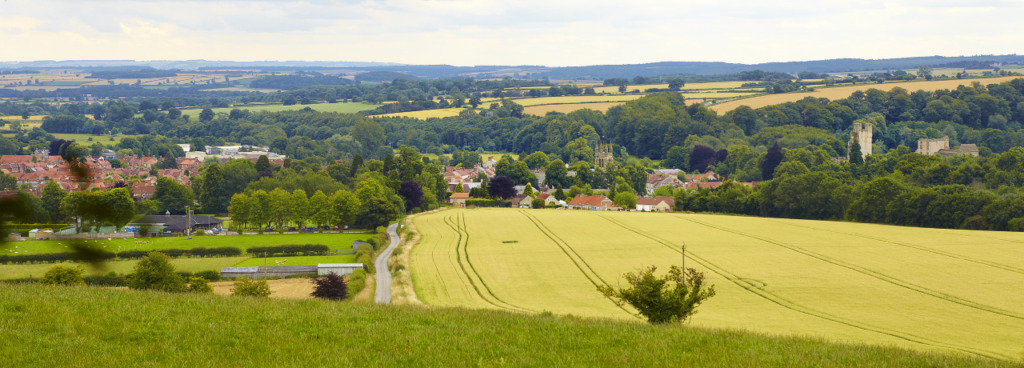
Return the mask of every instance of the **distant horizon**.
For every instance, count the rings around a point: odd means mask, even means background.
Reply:
[[[76,62],[113,64],[119,62],[124,62],[124,67],[133,64],[174,62],[179,63],[205,63],[209,64],[224,63],[253,64],[257,67],[259,63],[278,64],[310,64],[304,66],[318,66],[317,63],[334,64],[355,64],[348,67],[405,66],[443,66],[471,68],[475,67],[498,66],[520,67],[524,66],[537,67],[565,68],[580,67],[628,65],[641,65],[667,63],[718,63],[753,66],[766,64],[787,63],[800,63],[839,60],[858,60],[873,61],[896,60],[937,57],[946,58],[973,58],[1018,56],[1018,53],[996,54],[978,54],[967,55],[947,55],[935,54],[876,58],[856,57],[842,57],[818,59],[786,60],[779,60],[751,63],[718,60],[714,61],[688,60],[665,60],[635,63],[604,63],[573,65],[553,65],[534,63],[517,64],[509,63],[467,64],[437,63],[404,63],[389,61],[326,60],[277,60],[261,59],[257,60],[209,59],[198,58],[184,59],[84,59],[80,58],[58,59],[12,60],[0,60],[0,69],[15,64],[26,64],[50,62],[55,63],[72,63]],[[339,66],[323,65],[323,67],[347,67]],[[79,66],[83,67],[105,67],[103,66]]]

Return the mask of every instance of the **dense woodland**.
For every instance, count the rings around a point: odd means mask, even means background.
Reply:
[[[208,114],[197,119],[174,115],[175,108],[144,101],[138,104],[117,101],[105,103],[101,112],[88,110],[100,105],[66,106],[61,113],[46,117],[43,127],[0,142],[0,152],[7,154],[50,145],[48,132],[160,134],[124,139],[112,148],[123,154],[181,155],[172,143],[191,143],[199,147],[227,142],[266,146],[290,157],[283,167],[231,186],[216,197],[224,199],[236,193],[302,189],[310,195],[318,190],[329,196],[340,190],[357,190],[359,170],[402,179],[379,180],[393,191],[425,172],[438,173],[442,164],[469,166],[484,159],[478,152],[491,151],[519,153],[522,161],[504,158],[500,175],[512,177],[517,185],[535,181],[522,170],[547,168],[550,186],[563,188],[565,196],[606,188],[611,196],[623,191],[643,193],[647,173],[658,167],[697,171],[712,170],[731,180],[762,182],[752,189],[727,183],[717,189],[677,194],[679,210],[725,212],[797,218],[838,219],[940,227],[1014,229],[1024,216],[1022,192],[1024,161],[1024,78],[1000,84],[963,86],[955,90],[909,91],[897,88],[889,92],[871,89],[837,101],[809,98],[800,101],[756,109],[742,107],[721,116],[701,104],[685,105],[678,93],[657,93],[610,109],[607,113],[589,110],[543,116],[516,116],[514,103],[496,103],[479,113],[469,110],[458,117],[441,119],[372,118],[357,114],[322,113],[309,110],[253,113],[237,109],[226,115]],[[911,153],[919,138],[949,137],[951,147],[968,142],[979,145],[981,157],[935,157]],[[849,132],[855,120],[874,124],[874,155],[845,161]],[[591,168],[594,144],[609,141],[614,144],[617,164],[606,172]],[[423,177],[417,184],[430,189],[431,204],[448,194],[440,181]],[[412,157],[409,150],[437,155],[451,153],[453,158],[395,159],[394,148],[407,145],[405,157]],[[411,175],[395,166],[413,161],[431,169],[415,169]],[[204,191],[201,177],[196,179],[195,194]],[[334,184],[311,184],[318,175]],[[88,150],[102,149],[104,142],[98,139]],[[226,205],[213,205],[210,212],[223,212]],[[577,176],[561,176],[566,167]]]

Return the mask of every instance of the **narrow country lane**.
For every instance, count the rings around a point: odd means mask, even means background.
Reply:
[[[397,233],[398,222],[388,226],[387,231],[390,238],[390,243],[387,247],[378,257],[375,262],[376,274],[376,285],[375,302],[378,304],[390,304],[391,298],[391,284],[392,276],[388,267],[388,259],[399,242],[399,237]]]

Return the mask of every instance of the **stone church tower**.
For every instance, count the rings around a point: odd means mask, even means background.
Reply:
[[[595,145],[594,156],[595,154],[595,167],[599,168],[602,170],[606,170],[607,166],[613,162],[613,157],[614,157],[611,144],[603,144],[599,143]]]
[[[852,142],[856,141],[860,146],[862,158],[866,158],[866,156],[872,154],[873,126],[871,123],[863,122],[854,122],[850,140],[848,143],[848,156],[855,153],[849,151],[852,147]]]

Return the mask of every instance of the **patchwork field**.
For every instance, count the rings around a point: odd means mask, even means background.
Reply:
[[[443,211],[413,219],[423,238],[411,253],[410,268],[418,297],[427,305],[495,309],[531,313],[543,312],[635,320],[634,310],[619,308],[596,290],[596,285],[622,285],[621,275],[652,264],[663,270],[682,261],[681,248],[686,247],[686,265],[705,272],[719,293],[705,304],[690,322],[697,326],[749,330],[757,332],[821,337],[843,342],[860,342],[966,354],[1012,360],[1024,359],[1024,234],[1014,233],[910,228],[881,225],[690,214],[612,213],[583,211],[478,209]]]
[[[216,108],[210,109],[215,113],[220,113],[227,114],[234,109],[248,110],[253,112],[266,111],[276,112],[281,111],[289,111],[300,110],[308,107],[316,111],[323,112],[350,113],[355,113],[361,111],[373,109],[381,105],[358,103],[340,103],[324,103],[303,105],[299,104],[291,105],[269,104],[239,105],[226,108]],[[203,109],[181,109],[182,114],[187,114],[196,119]]]
[[[711,105],[710,108],[721,115],[738,107],[745,105],[755,109],[765,106],[797,101],[807,97],[826,98],[832,100],[846,98],[856,91],[864,91],[872,88],[887,91],[900,87],[910,91],[925,90],[930,91],[942,89],[954,89],[962,85],[970,85],[974,82],[978,82],[984,85],[1001,83],[1020,77],[999,77],[995,78],[982,78],[951,80],[886,83],[882,84],[862,84],[829,88],[818,88],[812,92],[805,92],[765,95]]]

